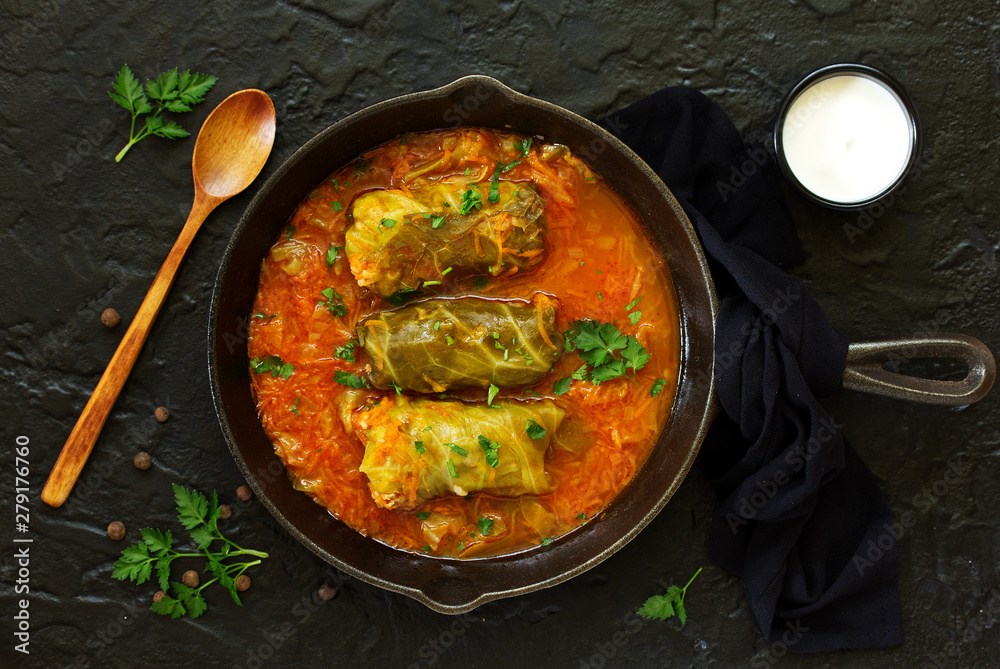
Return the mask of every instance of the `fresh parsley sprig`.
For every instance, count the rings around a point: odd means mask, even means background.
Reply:
[[[651,619],[666,620],[676,615],[683,627],[687,618],[684,606],[684,600],[687,589],[703,569],[699,568],[683,588],[673,585],[668,588],[666,593],[662,595],[655,595],[649,598],[638,611],[638,615]]]
[[[109,97],[131,114],[130,140],[116,156],[115,161],[119,163],[134,144],[150,134],[170,139],[187,137],[191,134],[174,121],[164,121],[161,115],[164,111],[176,113],[190,112],[192,106],[203,101],[204,97],[217,81],[216,77],[188,71],[180,72],[175,68],[161,74],[155,81],[147,80],[144,89],[127,65],[123,65],[113,84],[113,91],[109,91]],[[143,115],[147,115],[141,128],[136,132],[136,120]],[[155,112],[150,98],[158,103]]]
[[[267,553],[243,548],[222,535],[217,526],[222,511],[215,491],[209,499],[199,492],[173,483],[179,521],[187,530],[200,552],[179,552],[173,549],[173,538],[171,532],[144,527],[140,532],[144,540],[124,549],[121,557],[115,562],[112,577],[119,580],[129,580],[141,585],[150,579],[154,569],[160,588],[166,594],[151,606],[152,611],[175,618],[187,614],[196,619],[208,609],[201,592],[209,585],[218,581],[228,592],[237,605],[242,606],[236,586],[236,579],[251,567],[260,564],[262,559],[269,557]],[[204,571],[212,573],[215,577],[196,588],[169,579],[172,561],[181,558],[200,558],[208,559]],[[248,561],[225,562],[240,555],[258,558]],[[208,550],[215,541],[222,541],[220,551]]]
[[[568,391],[573,380],[584,380],[589,376],[590,381],[596,385],[609,380],[625,376],[630,369],[634,372],[645,366],[651,357],[634,336],[624,334],[614,324],[597,322],[590,320],[581,320],[574,323],[570,330],[564,333],[567,351],[577,351],[586,364],[574,372],[571,376],[560,379],[554,384],[554,393],[560,395]]]

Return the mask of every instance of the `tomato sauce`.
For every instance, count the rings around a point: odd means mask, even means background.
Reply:
[[[263,263],[250,327],[249,356],[256,359],[278,356],[286,373],[251,373],[260,419],[296,486],[356,530],[400,549],[446,557],[474,557],[515,552],[546,543],[594,518],[628,483],[646,458],[669,416],[678,375],[680,334],[676,299],[666,266],[630,211],[604,181],[564,147],[534,143],[524,155],[525,137],[486,130],[463,129],[407,135],[368,152],[317,186],[299,206]],[[433,288],[438,295],[528,299],[540,291],[557,302],[557,326],[563,332],[580,318],[615,324],[624,334],[633,335],[651,356],[647,364],[633,374],[599,384],[574,379],[568,392],[556,396],[552,385],[584,364],[577,353],[566,353],[533,388],[501,390],[499,399],[548,397],[568,412],[559,434],[560,448],[550,447],[545,467],[556,483],[553,493],[505,499],[484,493],[433,499],[415,511],[394,511],[377,506],[369,492],[366,476],[359,471],[365,448],[349,428],[349,415],[360,395],[369,405],[380,398],[380,391],[354,391],[333,381],[336,371],[364,374],[367,361],[360,346],[352,363],[335,353],[354,337],[355,323],[367,314],[394,307],[356,283],[343,249],[352,199],[359,193],[378,188],[403,188],[440,179],[488,182],[498,161],[509,166],[502,180],[535,182],[545,203],[546,256],[537,268],[483,281],[461,276]],[[333,287],[347,311],[335,317],[322,290]],[[485,392],[449,392],[467,401],[485,401]],[[494,521],[487,535],[481,531],[484,517]],[[651,391],[659,378],[663,389],[654,397]]]

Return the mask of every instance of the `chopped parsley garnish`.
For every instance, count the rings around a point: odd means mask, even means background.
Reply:
[[[494,172],[490,180],[491,182],[488,198],[489,202],[493,203],[498,201],[499,197],[499,177],[503,165],[501,162],[497,162]]]
[[[446,446],[452,451],[459,455],[464,457],[468,455],[468,451],[454,443],[450,443],[443,444]]]
[[[440,329],[441,325],[441,321],[435,321],[432,327],[436,331]]]
[[[418,440],[414,442],[414,446],[417,452],[421,454],[425,453],[426,449],[422,441]]]
[[[353,338],[336,349],[336,356],[341,359],[351,362],[355,362],[355,348],[360,344]]]
[[[393,380],[392,384],[395,391],[397,395],[401,395],[402,393],[402,388],[397,384]]]
[[[336,200],[331,202],[332,207],[333,211],[337,212],[341,211],[343,207],[339,201],[340,200]]]
[[[552,537],[544,537],[541,542],[542,545],[547,545],[552,542]]]
[[[666,380],[658,377],[653,383],[650,392],[650,396],[654,397],[658,396],[666,386]]]
[[[295,226],[290,224],[286,226],[286,239],[291,240],[296,231]]]
[[[586,519],[586,515],[584,512],[580,512],[576,517],[577,519],[582,520]]]
[[[638,323],[642,316],[642,311],[635,311],[628,314],[628,317],[632,324],[634,325]]]
[[[339,189],[339,183],[338,179],[334,178],[331,181],[335,190]]]
[[[434,229],[438,229],[444,226],[445,222],[445,216],[431,216],[431,227]]]
[[[570,388],[572,381],[570,377],[563,377],[554,383],[553,388],[553,393],[556,395],[561,395],[566,393]]]
[[[488,405],[493,407],[493,401],[498,393],[500,389],[495,385],[491,383],[488,390]]]
[[[296,397],[295,401],[293,403],[290,407],[289,409],[295,416],[299,416],[298,409],[298,405],[301,398],[300,397]]]
[[[335,262],[339,257],[339,251],[343,250],[345,246],[335,246],[331,244],[328,249],[325,256],[325,261],[328,267],[332,267]]]
[[[467,166],[464,173],[466,175],[470,175],[471,173],[471,166]]]
[[[356,374],[337,370],[335,373],[334,380],[338,384],[357,389],[370,388],[370,386],[367,379]]]
[[[254,313],[252,317],[265,320],[270,320],[277,316],[277,313],[272,314],[269,316],[263,313],[258,312]]]
[[[460,541],[458,545],[457,550],[460,551],[464,550],[464,540],[462,541]]]
[[[336,317],[346,316],[348,312],[347,307],[344,303],[342,297],[335,291],[333,287],[329,287],[321,291],[321,295],[327,300],[319,300],[317,304],[325,304],[328,308],[331,314]]]
[[[292,374],[294,370],[294,366],[289,363],[284,363],[280,357],[275,355],[271,355],[263,358],[253,358],[250,362],[252,371],[256,374],[260,374],[270,372],[274,378],[281,378],[287,380]]]
[[[598,290],[597,293],[597,295],[600,301],[603,301],[604,299],[602,294],[600,290]]]
[[[454,342],[454,339],[449,335],[446,334],[445,337],[447,345],[451,346]]]
[[[488,536],[492,530],[495,521],[487,516],[481,516],[477,523],[477,526],[482,536]]]
[[[573,380],[578,380],[582,381],[586,380],[587,376],[587,364],[582,365],[570,375]]]
[[[380,221],[380,225],[389,229],[393,228],[396,223],[394,219],[385,218]]]
[[[417,518],[422,521],[427,519],[431,513],[427,512],[420,512],[416,514]]]
[[[502,166],[501,171],[503,173],[505,173],[512,169],[522,162],[519,160],[515,160]]]
[[[499,443],[497,441],[488,439],[483,435],[479,435],[478,440],[479,444],[484,452],[486,460],[492,468],[496,468],[499,464],[499,458],[498,451],[500,447]]]
[[[482,195],[476,188],[470,188],[462,194],[459,210],[460,214],[467,215],[473,208],[477,209],[481,209],[482,205]]]
[[[545,428],[532,419],[528,419],[526,427],[527,434],[531,439],[535,440],[543,438],[547,432]]]
[[[421,293],[420,289],[402,289],[389,296],[386,300],[388,303],[394,306],[400,306],[407,300],[412,297]]]
[[[451,478],[459,478],[455,468],[453,461],[449,458],[447,461],[447,467]]]
[[[522,156],[527,156],[533,140],[534,139],[530,137],[525,140],[521,141],[521,140],[515,142],[514,147],[520,152]]]
[[[473,278],[473,287],[477,290],[482,290],[488,285],[489,281],[488,277],[484,275],[480,275]]]

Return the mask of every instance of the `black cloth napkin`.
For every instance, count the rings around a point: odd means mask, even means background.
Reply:
[[[902,643],[897,581],[899,556],[892,516],[874,478],[840,433],[840,427],[815,399],[838,391],[845,366],[848,339],[833,327],[801,281],[778,268],[804,260],[804,252],[787,211],[772,156],[760,146],[748,150],[725,112],[701,93],[684,87],[667,88],[599,121],[641,156],[664,180],[691,219],[706,252],[720,299],[716,347],[716,380],[723,413],[715,420],[698,459],[722,500],[713,518],[709,541],[710,558],[743,579],[748,604],[767,639],[798,653],[851,648],[882,648]]]

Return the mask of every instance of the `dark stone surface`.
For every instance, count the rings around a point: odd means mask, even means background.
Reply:
[[[793,212],[812,258],[799,270],[837,325],[852,337],[939,331],[965,332],[1000,347],[997,265],[1000,158],[1000,3],[971,0],[700,2],[609,4],[582,0],[506,2],[213,2],[160,4],[6,0],[0,4],[0,149],[2,401],[0,610],[0,665],[21,667],[240,666],[691,666],[999,666],[1000,634],[994,624],[1000,604],[1000,484],[1000,395],[964,409],[935,409],[844,393],[828,404],[880,481],[898,518],[910,511],[914,523],[900,540],[905,645],[887,651],[795,656],[762,640],[743,602],[742,584],[707,562],[705,543],[714,497],[697,470],[656,520],[636,540],[599,567],[556,588],[493,603],[453,620],[401,597],[340,576],[285,534],[256,502],[239,503],[234,491],[242,482],[211,411],[205,349],[208,307],[219,255],[253,190],[221,206],[203,227],[77,487],[64,509],[48,509],[37,497],[59,449],[125,329],[101,326],[100,311],[112,305],[129,321],[185,219],[192,193],[189,163],[193,141],[145,140],[115,165],[129,123],[104,94],[123,61],[145,79],[177,64],[221,77],[205,104],[181,120],[193,133],[223,95],[243,87],[263,87],[278,109],[278,138],[265,176],[315,131],[369,103],[473,73],[491,74],[513,87],[595,118],[666,85],[688,84],[703,90],[726,109],[750,141],[767,137],[780,96],[797,78],[828,62],[855,60],[886,69],[906,85],[921,113],[926,151],[906,190],[858,236],[844,232],[859,216],[820,210],[792,194]],[[109,521],[124,521],[130,543],[144,525],[174,529],[170,482],[217,490],[234,511],[229,530],[273,557],[256,569],[242,610],[214,592],[201,619],[170,621],[147,611],[154,587],[111,581],[110,566],[122,547],[104,534]],[[13,652],[17,567],[13,549],[15,436],[31,439],[30,657]],[[664,582],[682,582],[701,565],[707,568],[688,593],[688,624],[640,622],[631,613]],[[139,449],[152,453],[154,467],[140,472],[130,462]],[[338,583],[339,595],[329,602],[313,596],[324,582]],[[157,424],[152,410],[168,406],[170,421]]]

